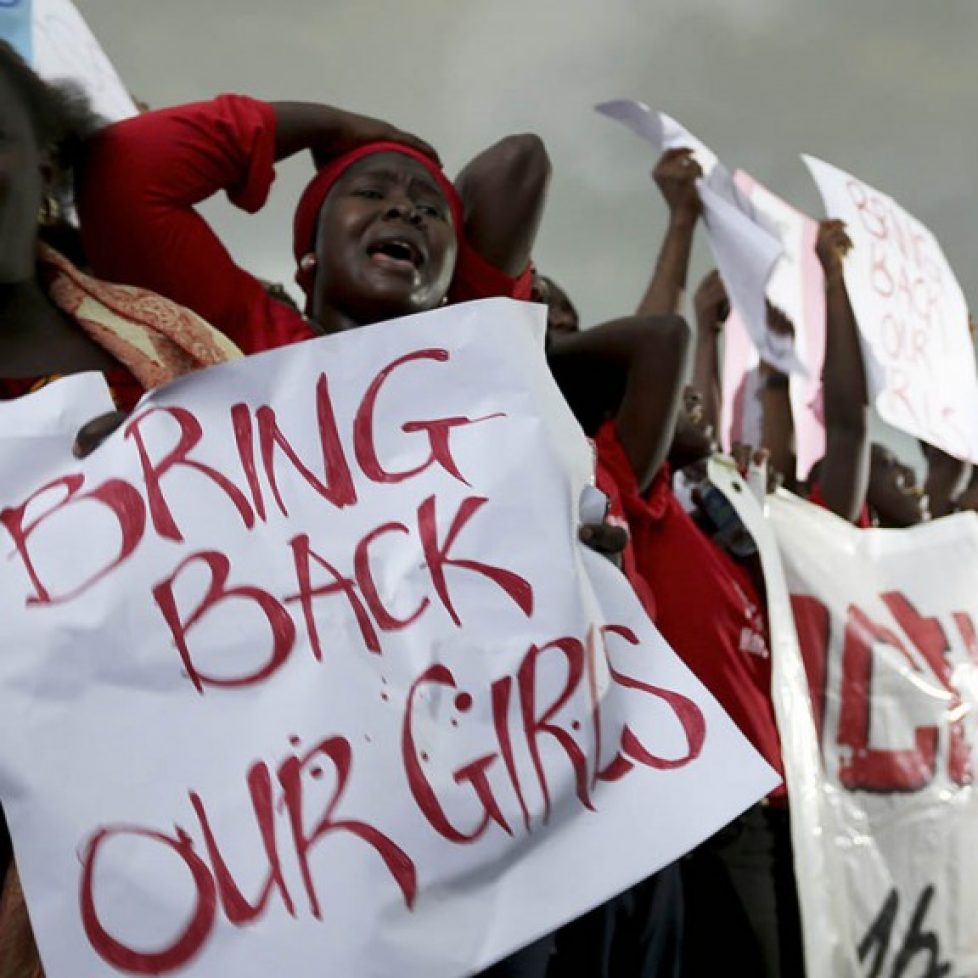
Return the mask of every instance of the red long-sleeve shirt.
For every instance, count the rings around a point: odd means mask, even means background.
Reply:
[[[617,485],[629,526],[634,557],[634,570],[650,589],[654,622],[666,640],[721,704],[744,735],[779,774],[783,771],[780,742],[771,695],[771,664],[765,607],[749,572],[698,528],[673,494],[669,466],[664,464],[646,495],[641,495],[613,425],[604,425],[597,437],[599,456]],[[784,798],[784,785],[772,792],[771,798]]]
[[[302,315],[270,297],[259,280],[238,266],[206,221],[196,212],[195,205],[222,190],[234,204],[252,214],[265,204],[274,178],[276,120],[272,105],[240,95],[224,95],[212,100],[149,113],[107,127],[94,138],[87,159],[79,174],[77,197],[84,247],[94,272],[103,279],[144,287],[188,307],[230,337],[246,354],[274,348],[317,335]],[[501,295],[529,299],[530,270],[514,280],[491,266],[461,240],[459,265],[452,289],[453,301]]]

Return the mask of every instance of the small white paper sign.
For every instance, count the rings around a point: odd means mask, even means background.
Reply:
[[[578,501],[591,476],[591,450],[546,370],[541,306],[487,299],[258,355],[185,378],[145,399],[125,426],[84,462],[70,457],[73,433],[107,401],[101,378],[72,377],[0,409],[0,790],[47,976],[177,974],[188,978],[341,975],[452,978],[471,974],[633,884],[690,849],[772,788],[778,779],[657,633],[621,573],[577,541]]]
[[[71,0],[33,0],[33,53],[35,70],[48,81],[72,80],[82,87],[91,100],[94,111],[107,121],[112,122],[136,115],[137,109],[127,89],[96,38]]]
[[[797,369],[790,372],[789,389],[795,436],[796,472],[799,479],[806,478],[813,465],[824,456],[825,442],[821,378],[825,344],[824,276],[815,251],[819,224],[782,200],[744,171],[736,171],[735,182],[752,206],[774,226],[782,243],[783,253],[767,285],[767,298],[787,315],[794,328],[793,338],[788,348],[787,338],[773,338],[772,347],[759,356],[736,312],[732,313],[724,326],[724,445],[728,450],[733,441],[746,441],[751,444],[749,421],[755,385],[748,381],[763,359],[768,363],[796,364]]]
[[[764,297],[765,287],[782,252],[781,244],[777,236],[753,210],[736,188],[730,172],[710,149],[671,117],[636,100],[620,99],[596,105],[596,111],[624,125],[655,148],[658,155],[669,149],[691,148],[704,173],[698,185],[709,243],[732,304],[742,316],[752,338],[759,348],[766,348],[768,335]]]
[[[820,191],[828,216],[845,221],[854,246],[845,263],[845,280],[860,332],[871,394],[881,417],[895,427],[921,439],[958,458],[978,461],[978,381],[964,295],[933,233],[891,198],[842,170],[811,156],[802,156]]]

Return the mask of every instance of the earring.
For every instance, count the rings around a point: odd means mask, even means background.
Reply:
[[[317,265],[317,259],[315,253],[307,253],[300,259],[300,269],[305,272],[308,272],[314,269]]]
[[[51,192],[45,192],[41,204],[38,214],[38,222],[41,226],[50,227],[55,225],[61,222],[61,209],[57,199]]]

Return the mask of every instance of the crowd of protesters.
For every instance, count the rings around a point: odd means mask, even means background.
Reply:
[[[720,428],[720,346],[730,303],[718,273],[709,273],[695,291],[692,323],[681,317],[693,241],[701,216],[698,164],[691,150],[667,150],[652,173],[670,218],[645,294],[613,321],[583,328],[573,304],[573,283],[557,283],[534,265],[534,241],[544,213],[551,165],[543,142],[533,135],[507,135],[474,158],[453,180],[444,173],[434,148],[386,123],[317,103],[267,103],[237,94],[149,113],[104,128],[76,93],[43,83],[7,44],[0,46],[0,400],[19,397],[65,375],[96,369],[106,375],[121,414],[97,419],[79,434],[79,453],[98,443],[147,390],[181,374],[244,355],[465,301],[499,295],[548,305],[547,357],[555,380],[596,450],[597,484],[610,499],[606,523],[581,527],[582,540],[618,562],[659,630],[771,766],[783,770],[771,692],[771,660],[761,567],[749,539],[728,533],[704,468]],[[786,792],[783,786],[678,862],[490,969],[495,976],[801,976],[804,971]],[[850,243],[842,222],[824,221],[816,245],[826,284],[824,386],[825,454],[805,484],[796,481],[786,377],[772,368],[763,369],[764,442],[745,451],[787,487],[860,526],[902,527],[978,504],[968,465],[928,447],[925,480],[869,438],[866,373],[842,269]],[[194,206],[220,190],[249,213],[264,206],[279,161],[308,151],[317,169],[296,206],[292,248],[304,309],[238,265]],[[41,973],[5,827],[0,832],[0,978],[34,978]]]

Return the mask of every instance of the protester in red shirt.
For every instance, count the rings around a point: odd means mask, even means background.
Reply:
[[[679,405],[688,354],[662,357],[644,381],[645,389],[671,392],[670,411],[645,410],[661,429],[656,435],[649,426],[651,467],[636,469],[621,444],[622,426],[604,423],[597,435],[598,458],[613,478],[628,524],[636,569],[651,592],[654,620],[665,638],[718,699],[738,726],[775,769],[782,770],[780,744],[771,696],[771,666],[763,588],[756,562],[729,552],[715,523],[719,493],[705,482],[694,493],[698,512],[688,514],[672,491],[672,462],[680,468],[709,455],[713,447],[712,430],[701,392],[691,390],[683,411]],[[756,806],[683,862],[686,917],[681,972],[693,976],[719,971],[734,960],[744,974],[778,975],[782,957],[787,975],[794,964],[801,968],[801,942],[796,898],[792,891],[790,840],[783,787],[773,794],[774,804]],[[666,152],[654,172],[670,210],[670,221],[653,276],[639,309],[645,314],[665,313],[676,309],[683,295],[694,229],[701,211],[694,181],[702,174],[688,150]],[[608,906],[571,927],[571,960],[580,958],[588,942],[604,948],[610,943],[593,918],[614,912]],[[695,358],[698,378],[713,369],[707,343],[698,341]],[[551,356],[568,346],[568,340],[554,339]],[[676,951],[664,966],[678,970],[680,954]],[[558,960],[566,939],[566,930],[558,938]],[[655,926],[646,921],[645,937],[655,933]],[[587,430],[593,419],[579,415]]]
[[[497,295],[530,297],[529,257],[551,169],[543,144],[534,136],[510,136],[475,158],[458,177],[457,188],[444,176],[433,151],[425,143],[382,122],[323,105],[304,103],[265,103],[235,94],[213,100],[149,113],[105,128],[92,141],[77,189],[84,244],[93,269],[104,278],[150,288],[189,307],[231,337],[246,353],[273,348],[326,332],[429,309],[450,298],[460,300]],[[303,193],[296,215],[293,246],[298,280],[306,294],[308,319],[269,296],[259,280],[238,266],[194,206],[222,189],[238,207],[253,213],[264,205],[273,182],[275,161],[309,150],[320,170]]]

